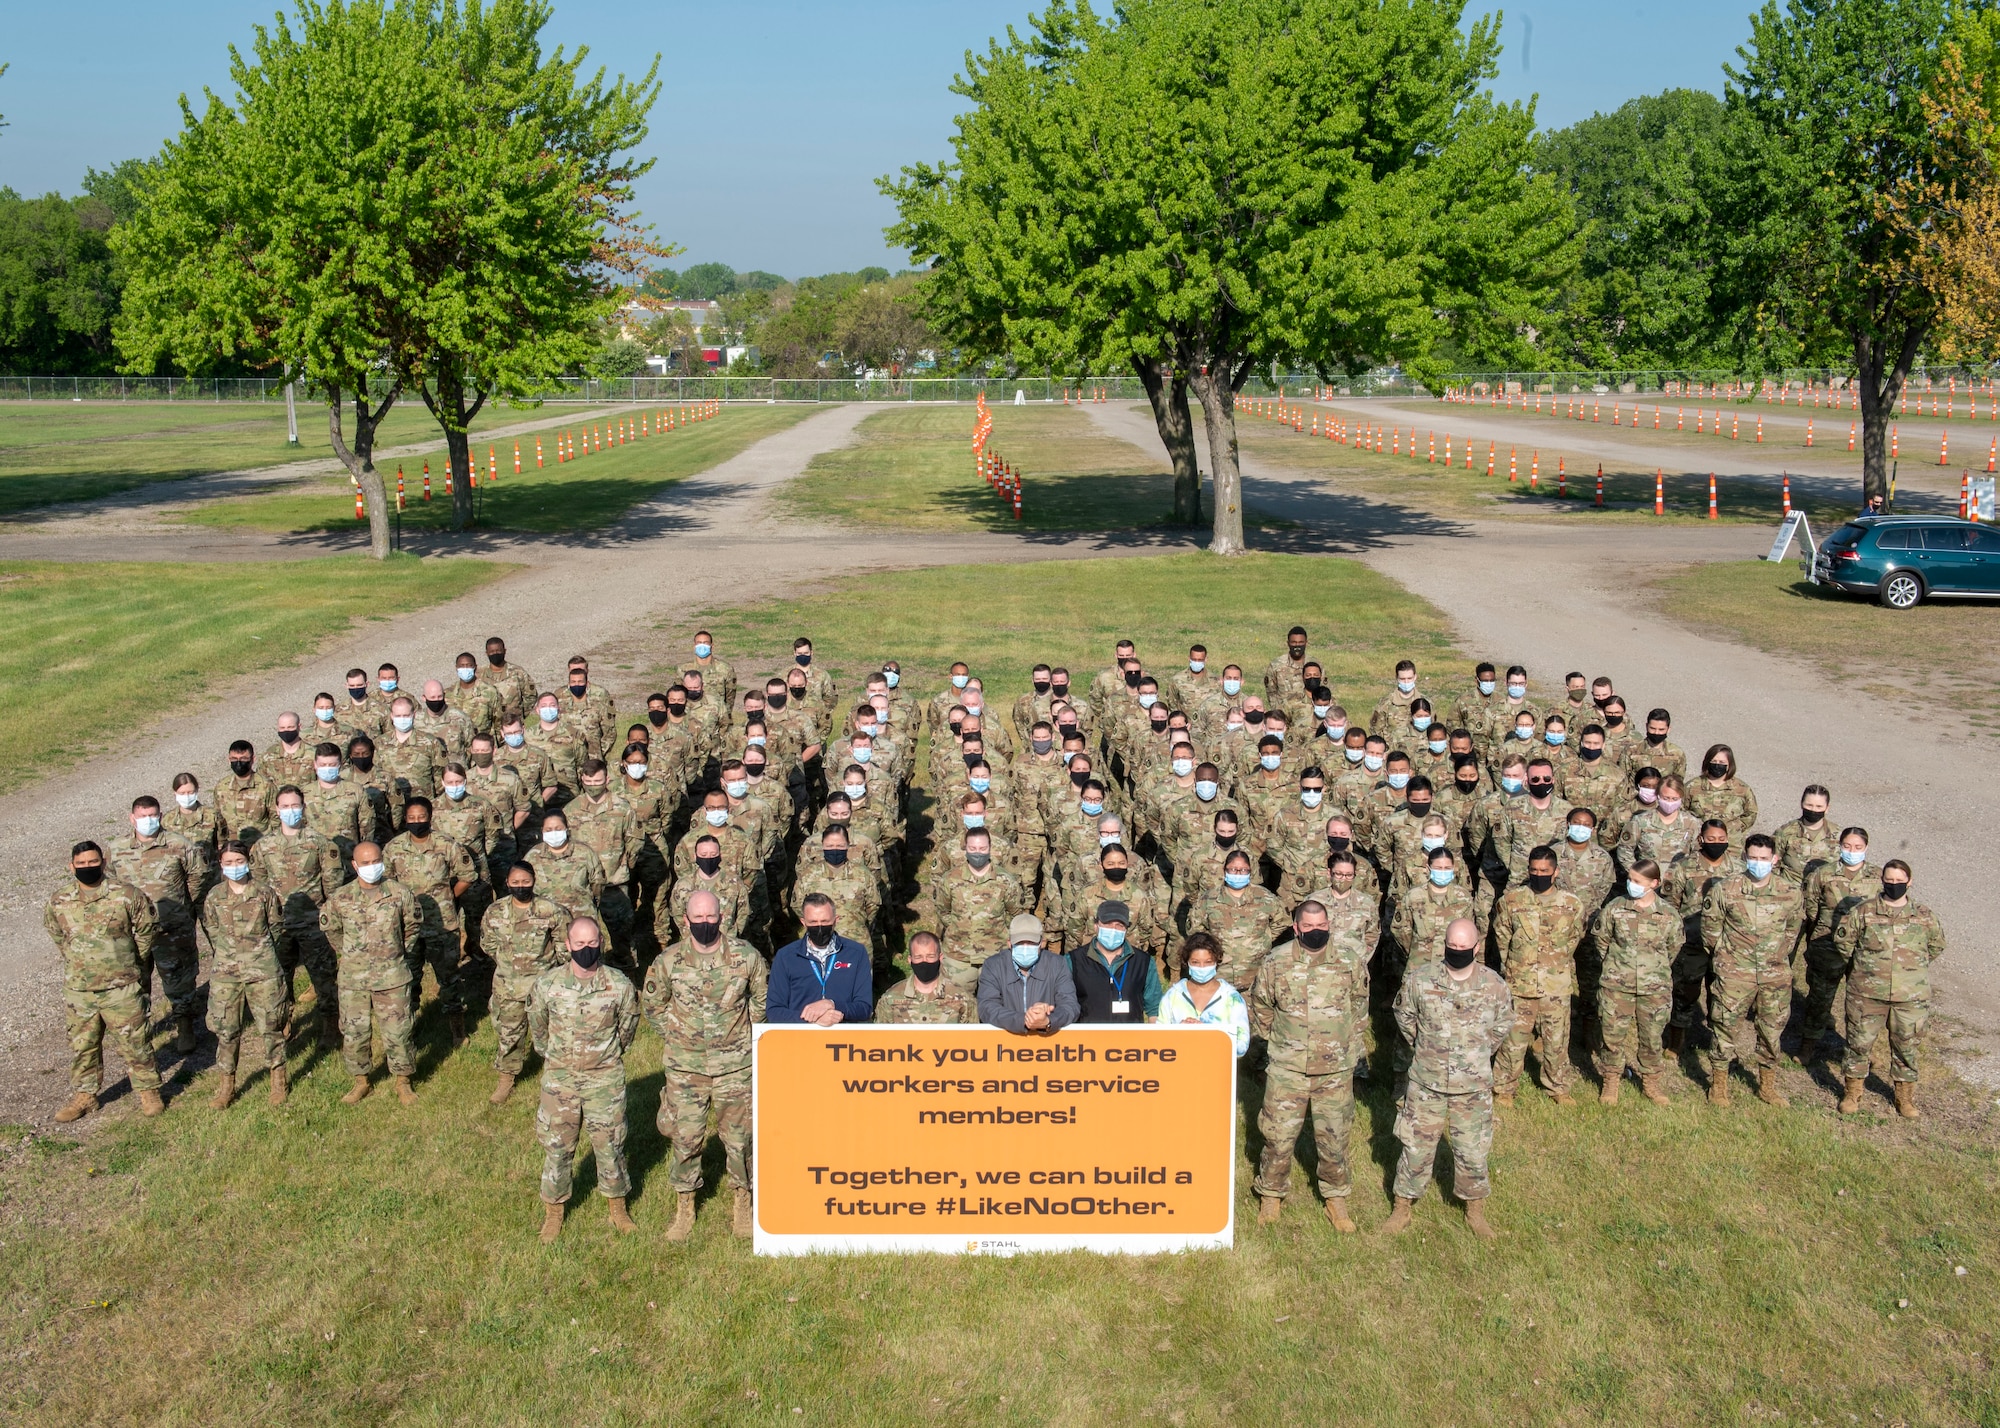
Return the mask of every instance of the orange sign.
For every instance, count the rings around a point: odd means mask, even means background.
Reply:
[[[1079,1248],[1138,1253],[1232,1244],[1235,1060],[1230,1036],[1219,1028],[1128,1026],[1071,1027],[1052,1037],[1012,1035],[989,1027],[759,1026],[754,1057],[755,1250],[763,1254],[869,1250],[1007,1254],[1026,1250]]]

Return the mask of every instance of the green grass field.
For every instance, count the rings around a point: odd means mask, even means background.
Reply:
[[[1963,718],[1969,735],[2000,738],[2000,647],[1994,640],[1995,604],[1991,601],[1936,601],[1902,613],[1804,581],[1795,558],[1774,565],[1759,561],[1697,565],[1665,579],[1655,588],[1666,614],[1756,648],[1813,662],[1832,680],[1853,684],[1898,703],[1931,723],[1953,714]]]
[[[217,679],[286,663],[359,619],[379,619],[456,598],[505,573],[509,566],[481,560],[394,557],[388,568],[356,555],[280,563],[180,564],[80,564],[0,562],[0,604],[13,634],[0,651],[0,682],[15,693],[0,709],[0,788],[58,772],[93,751],[128,738],[154,714],[178,711],[201,698]]]
[[[283,403],[36,403],[0,402],[0,516],[51,503],[93,499],[157,481],[177,480],[221,471],[278,465],[333,456],[324,406],[307,404],[299,409],[300,447],[287,447]],[[440,429],[420,403],[398,402],[378,434],[378,448],[429,442],[442,450]],[[474,423],[475,431],[532,418],[533,413],[489,406]],[[352,440],[351,416],[343,428]]]
[[[762,438],[787,428],[813,413],[806,405],[725,407],[717,418],[597,451],[560,464],[556,459],[558,431],[578,432],[606,425],[602,419],[588,419],[541,433],[545,465],[534,466],[534,436],[520,438],[523,473],[513,473],[513,439],[472,445],[480,473],[477,511],[480,528],[552,533],[602,528],[670,484],[726,460]],[[345,530],[356,526],[351,483],[342,475],[249,497],[228,498],[191,509],[183,518],[191,523],[279,532]],[[431,503],[422,499],[422,457],[380,464],[392,500],[400,465],[405,477],[404,528],[413,532],[447,528],[450,508],[444,498],[443,461],[433,459]],[[489,448],[497,457],[501,474],[497,486],[487,482]]]
[[[1728,1111],[1710,1111],[1691,1081],[1670,1077],[1675,1106],[1584,1104],[1565,1113],[1529,1089],[1495,1141],[1494,1245],[1472,1238],[1457,1207],[1433,1192],[1403,1240],[1378,1238],[1396,1152],[1388,1087],[1366,1082],[1352,1140],[1358,1239],[1337,1236],[1318,1213],[1307,1139],[1286,1217],[1274,1231],[1253,1225],[1256,1089],[1247,1077],[1239,1110],[1235,1249],[1164,1257],[756,1259],[728,1233],[729,1199],[715,1145],[694,1240],[667,1245],[658,1039],[645,1029],[627,1065],[636,1237],[609,1231],[587,1159],[557,1246],[539,1246],[533,1084],[490,1108],[491,1026],[454,1056],[434,1006],[419,1025],[421,1105],[405,1112],[385,1090],[350,1110],[338,1061],[298,1054],[292,1103],[270,1111],[260,1075],[226,1114],[206,1107],[209,1072],[177,1074],[175,1105],[159,1123],[115,1109],[76,1138],[9,1135],[0,1156],[0,1277],[11,1312],[0,1317],[0,1419],[24,1423],[280,1420],[309,1424],[589,1421],[1235,1425],[1328,1422],[1535,1424],[1770,1422],[1990,1424],[2000,1419],[1994,1376],[2000,1128],[1991,1100],[1927,1082],[1926,1121],[1834,1117],[1829,1091],[1788,1070],[1794,1108],[1778,1112],[1741,1093]],[[1164,669],[1192,635],[1259,670],[1295,618],[1314,630],[1342,696],[1376,689],[1386,658],[1446,656],[1443,616],[1353,562],[1267,555],[1232,561],[1186,556],[872,575],[702,619],[742,677],[782,666],[801,630],[844,681],[896,654],[921,699],[962,654],[1010,701],[1035,657],[1067,661],[1084,685],[1122,633]],[[660,666],[682,653],[687,625],[660,628]]]
[[[1508,482],[1510,447],[1501,442],[1494,453],[1495,476],[1487,477],[1488,440],[1475,443],[1473,469],[1465,468],[1465,437],[1453,434],[1450,469],[1444,465],[1447,432],[1452,430],[1451,408],[1431,406],[1419,410],[1385,405],[1382,415],[1384,451],[1378,455],[1240,412],[1238,426],[1242,449],[1253,456],[1328,479],[1339,488],[1448,516],[1685,524],[1707,521],[1708,478],[1699,465],[1699,450],[1690,446],[1688,471],[1664,474],[1665,515],[1654,515],[1655,470],[1606,463],[1604,509],[1595,506],[1598,459],[1561,445],[1565,425],[1551,422],[1546,445],[1514,447],[1517,481]],[[1737,478],[1718,482],[1718,520],[1775,527],[1782,514],[1778,482]],[[1817,529],[1838,523],[1853,513],[1854,501],[1829,499],[1795,479],[1792,490],[1793,506],[1806,510]],[[1394,432],[1400,431],[1404,455],[1392,454]],[[1536,454],[1540,459],[1538,489],[1531,489]],[[1429,461],[1431,433],[1435,432],[1437,462]],[[1558,495],[1565,466],[1568,496]]]
[[[1010,504],[976,475],[971,445],[975,415],[972,407],[917,405],[868,416],[850,446],[815,457],[804,476],[788,485],[781,499],[792,514],[803,518],[931,531],[1070,531],[1165,526],[1172,509],[1172,477],[1162,460],[1101,432],[1080,407],[994,405],[990,448],[1022,474],[1023,514],[1016,522]]]

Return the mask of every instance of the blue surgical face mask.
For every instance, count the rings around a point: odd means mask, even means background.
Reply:
[[[335,711],[331,708],[314,707],[314,715],[319,722],[330,723],[335,719]]]
[[[1024,943],[1013,945],[1010,949],[1012,960],[1017,967],[1025,970],[1035,965],[1039,958],[1041,951],[1039,944]]]
[[[900,680],[900,676],[898,671],[891,670],[885,672],[885,682],[889,688],[893,689],[899,686]]]
[[[392,716],[392,724],[397,732],[409,732],[413,729],[414,721],[413,716]]]
[[[1412,776],[1408,773],[1396,772],[1387,775],[1386,781],[1392,789],[1399,790],[1406,788]]]
[[[977,814],[967,813],[962,815],[962,823],[965,828],[969,829],[984,828],[986,824],[985,814]]]
[[[1649,889],[1645,885],[1633,879],[1628,879],[1625,884],[1628,897],[1635,901],[1643,899]]]
[[[1172,771],[1176,777],[1186,777],[1194,771],[1194,762],[1190,759],[1174,759],[1171,764]]]
[[[542,834],[544,843],[552,849],[558,849],[564,847],[570,838],[567,830],[558,828],[546,831]]]
[[[1520,725],[1515,728],[1515,737],[1520,740],[1527,741],[1533,739],[1534,731],[1531,725]]]
[[[1420,732],[1428,730],[1433,722],[1432,716],[1426,715],[1413,716],[1412,723],[1413,727]]]
[[[989,777],[974,777],[969,779],[969,785],[972,791],[984,794],[990,789],[991,781]]]
[[[1323,719],[1330,713],[1331,705],[1327,704],[1316,704],[1312,706],[1315,718]]]
[[[1233,697],[1239,693],[1243,684],[1240,679],[1223,678],[1222,687],[1225,695]]]
[[[1549,730],[1544,735],[1546,742],[1552,746],[1560,746],[1566,742],[1566,730]]]
[[[719,827],[727,823],[729,815],[727,808],[714,808],[703,811],[705,820],[710,826]]]
[[[385,678],[378,681],[378,688],[385,693],[392,693],[398,688],[398,680],[394,678]]]
[[[730,798],[742,798],[747,795],[749,787],[747,780],[738,779],[730,781],[724,784],[724,789]]]
[[[1864,863],[1867,855],[1865,850],[1858,850],[1840,849],[1839,856],[1841,863],[1849,867],[1857,867]]]
[[[135,822],[135,829],[141,837],[150,837],[156,835],[162,826],[160,817],[156,815],[146,815],[138,818]]]
[[[950,682],[954,688],[962,690],[969,684],[969,676],[965,675],[955,674],[950,677]]]
[[[1752,878],[1762,880],[1770,875],[1774,867],[1774,861],[1764,858],[1745,860],[1745,867]]]
[[[1413,692],[1416,686],[1414,679],[1397,679],[1396,686],[1399,692],[1406,694]]]
[[[471,683],[478,677],[476,668],[457,667],[456,676],[461,683]]]
[[[1138,697],[1138,702],[1142,708],[1151,709],[1157,702],[1157,694],[1141,693]]]
[[[447,784],[442,787],[447,798],[455,802],[463,800],[467,793],[466,785],[462,783],[454,785]]]
[[[1240,890],[1246,888],[1251,880],[1250,872],[1225,872],[1224,877],[1225,884],[1232,889]]]
[[[518,748],[523,747],[525,740],[525,733],[515,732],[504,734],[504,742],[511,748]]]
[[[858,802],[866,797],[866,784],[843,784],[843,790],[851,802]]]
[[[337,782],[340,776],[340,771],[338,767],[316,766],[315,773],[318,780],[324,784],[331,784]]]
[[[1219,971],[1218,964],[1190,964],[1187,969],[1188,979],[1198,984],[1206,984],[1214,980]]]
[[[1511,776],[1503,776],[1500,782],[1504,792],[1511,794],[1519,794],[1525,786],[1522,778]]]
[[[1577,844],[1583,844],[1589,842],[1593,831],[1590,827],[1579,825],[1570,825],[1567,830],[1567,835],[1570,841]]]
[[[222,875],[233,882],[242,882],[248,878],[250,870],[247,862],[238,864],[225,864],[221,866]]]
[[[712,646],[705,642],[697,642],[694,647],[694,652],[697,658],[705,659],[712,653]]]
[[[1478,692],[1483,696],[1491,695],[1496,690],[1496,682],[1491,680],[1479,680],[1477,684]]]
[[[1443,887],[1450,885],[1455,880],[1455,869],[1434,868],[1429,871],[1429,880],[1434,886]]]
[[[286,827],[298,827],[304,822],[303,808],[285,807],[278,810],[278,815],[282,824]]]
[[[1510,699],[1519,700],[1525,698],[1526,692],[1526,685],[1509,683],[1507,687],[1507,694]]]
[[[1319,789],[1307,789],[1301,791],[1301,802],[1306,809],[1316,809],[1321,805],[1324,795],[1324,791]]]
[[[1442,754],[1448,749],[1448,739],[1434,739],[1427,742],[1427,749],[1433,754]]]
[[[1122,844],[1122,833],[1100,833],[1098,840],[1101,848],[1109,847]]]
[[[1098,927],[1097,932],[1097,942],[1107,950],[1119,950],[1124,946],[1127,934],[1125,930],[1112,927]]]
[[[1218,786],[1215,782],[1207,780],[1198,780],[1194,786],[1197,797],[1203,801],[1211,801],[1218,796]]]
[[[1385,760],[1383,755],[1368,754],[1364,751],[1363,763],[1366,769],[1371,772],[1379,772],[1383,767]]]
[[[1080,804],[1081,811],[1088,816],[1095,817],[1102,813],[1103,805],[1101,801],[1084,800]]]
[[[1433,835],[1421,837],[1420,842],[1425,852],[1433,852],[1445,846],[1447,840],[1444,836]]]
[[[379,884],[384,878],[386,870],[381,861],[358,866],[357,871],[361,881],[371,884]]]
[[[1205,661],[1197,659],[1190,659],[1188,666],[1191,672],[1200,673],[1205,669]]]
[[[1351,764],[1359,764],[1363,762],[1365,750],[1360,748],[1347,748],[1343,750],[1346,760]]]

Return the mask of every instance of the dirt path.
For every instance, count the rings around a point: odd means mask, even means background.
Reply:
[[[1759,558],[1768,548],[1771,532],[1765,529],[1442,521],[1337,493],[1308,477],[1245,456],[1245,500],[1251,506],[1296,520],[1437,605],[1455,620],[1463,646],[1503,664],[1521,662],[1540,680],[1557,681],[1570,669],[1609,674],[1635,710],[1667,705],[1675,715],[1675,741],[1695,759],[1711,742],[1731,743],[1763,806],[1760,827],[1770,831],[1795,814],[1798,791],[1812,781],[1833,789],[1835,818],[1869,827],[1875,860],[1908,857],[1917,869],[1918,895],[1944,920],[1949,950],[1937,969],[1941,1005],[1982,1035],[1987,1053],[1974,1068],[1983,1080],[2000,1085],[2000,914],[1990,890],[1991,851],[2000,844],[2000,763],[1934,731],[1901,708],[1827,679],[1816,667],[1691,631],[1652,609],[1646,587],[1662,572],[1691,563]],[[1103,429],[1149,451],[1160,448],[1149,416],[1115,404],[1090,409]]]

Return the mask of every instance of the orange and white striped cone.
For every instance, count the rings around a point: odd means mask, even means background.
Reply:
[[[1428,433],[1428,461],[1431,465],[1436,463],[1436,439],[1434,429]]]
[[[365,512],[363,494],[356,481],[354,485],[355,509],[355,519],[360,520],[365,519]]]
[[[1938,464],[1942,467],[1948,464],[1948,430],[1940,434],[1940,455]]]
[[[1814,425],[1813,420],[1809,418],[1806,430],[1805,445],[1808,449],[1812,448],[1814,440]]]
[[[1792,513],[1792,505],[1790,495],[1790,485],[1788,472],[1783,476],[1782,491],[1782,514],[1787,517]]]
[[[1517,448],[1510,447],[1509,483],[1514,485],[1517,481],[1518,468],[1517,457]]]
[[[399,462],[397,473],[397,481],[396,496],[397,508],[399,512],[406,509],[405,490],[405,478],[403,469]]]
[[[1756,424],[1755,441],[1760,445],[1763,440],[1763,419],[1760,413],[1756,420]]]
[[[1849,453],[1854,452],[1857,432],[1856,429],[1856,423],[1851,422],[1847,448]]]
[[[2000,438],[1996,438],[1989,449],[1989,461],[1986,469],[1987,473],[1992,474],[1996,472],[1996,462],[2000,462]]]
[[[1677,409],[1677,421],[1676,432],[1684,431],[1685,409],[1682,407]]]
[[[1708,519],[1717,521],[1718,517],[1717,483],[1715,475],[1712,471],[1709,482]]]
[[[1959,504],[1959,519],[1967,519],[1972,500],[1971,493],[1969,470],[1962,475],[1961,492]]]
[[[488,475],[489,485],[497,483],[497,454],[494,446],[489,445],[489,452]]]
[[[514,444],[514,474],[518,476],[522,474],[520,444],[517,439]]]
[[[1496,474],[1497,446],[1495,442],[1489,441],[1489,454],[1486,474],[1489,479]]]
[[[1899,459],[1899,428],[1892,425],[1891,454],[1892,460]]]
[[[1732,423],[1731,440],[1734,441],[1738,440],[1740,436],[1740,414],[1732,414]]]
[[[431,485],[431,474],[427,459],[423,467],[423,490],[422,497],[425,502],[429,502],[432,498]]]
[[[1664,501],[1663,470],[1656,467],[1655,515],[1664,515]]]

